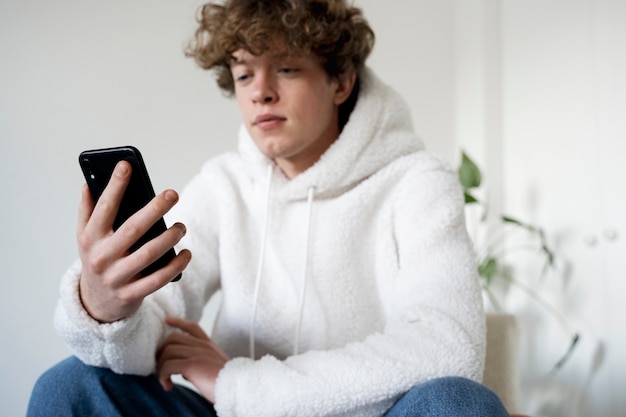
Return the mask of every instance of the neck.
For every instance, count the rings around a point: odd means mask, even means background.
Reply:
[[[302,173],[315,164],[326,151],[338,138],[338,134],[326,138],[322,138],[316,141],[312,149],[310,149],[306,152],[302,152],[294,156],[283,158],[279,157],[273,160],[283,173],[288,179],[292,179]]]

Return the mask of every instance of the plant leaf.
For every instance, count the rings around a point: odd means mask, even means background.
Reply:
[[[549,248],[547,243],[542,238],[541,247],[541,252],[545,255],[547,263],[550,267],[554,266],[554,255],[553,251]]]
[[[458,174],[459,180],[465,192],[470,189],[475,188],[480,186],[482,181],[482,176],[480,170],[476,164],[469,158],[465,152],[462,152],[462,160],[461,164],[458,169]]]
[[[532,232],[538,232],[537,228],[527,223],[525,223],[519,220],[506,215],[502,215],[501,218],[503,222],[513,224],[528,230]]]
[[[573,335],[573,336],[568,349],[565,353],[557,362],[554,367],[554,371],[556,371],[562,368],[567,361],[571,355],[574,349],[578,343],[580,339],[580,335],[577,333]]]
[[[541,251],[545,254],[547,262],[547,264],[551,267],[555,266],[554,265],[554,261],[555,257],[553,252],[548,245],[544,230],[540,228],[536,229],[539,235],[541,243]]]
[[[483,279],[488,286],[496,275],[499,266],[496,258],[492,256],[487,256],[478,266],[478,273]]]
[[[479,203],[479,200],[478,200],[471,194],[467,191],[465,191],[464,194],[465,200],[465,204],[470,204]]]

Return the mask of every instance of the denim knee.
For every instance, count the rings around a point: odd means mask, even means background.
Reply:
[[[146,376],[117,374],[108,369],[86,365],[76,358],[72,356],[48,370],[38,380],[33,390],[26,417],[76,416],[103,417],[151,416],[156,417],[190,415],[215,416],[215,412],[211,403],[197,393],[182,386],[175,386],[172,391],[166,392],[154,375]]]
[[[444,417],[507,417],[508,413],[495,393],[480,383],[461,377],[442,377],[425,382],[414,387],[399,400],[387,413],[385,417],[409,417],[413,416]]]
[[[84,373],[79,369],[85,366],[76,357],[70,357],[57,364],[42,374],[37,381],[33,390],[33,395],[44,391],[47,393],[52,393],[63,389],[65,385],[64,382],[68,380],[75,380],[76,377],[83,377]]]
[[[55,409],[59,412],[66,411],[68,406],[75,400],[74,396],[79,394],[75,387],[80,386],[81,380],[85,380],[93,377],[93,372],[97,369],[84,365],[81,361],[75,357],[70,357],[54,366],[42,374],[36,382],[32,391],[27,414],[28,417],[42,416],[47,415],[54,415]]]

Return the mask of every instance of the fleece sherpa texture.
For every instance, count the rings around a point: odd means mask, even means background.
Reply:
[[[457,375],[481,381],[485,348],[484,317],[474,255],[465,229],[463,195],[453,170],[423,148],[411,126],[409,109],[400,97],[371,73],[365,70],[358,102],[339,138],[313,167],[289,181],[277,168],[271,171],[272,185],[268,195],[268,166],[274,165],[255,146],[244,128],[240,130],[239,151],[212,158],[189,184],[168,220],[185,222],[189,232],[179,246],[191,248],[194,257],[180,282],[171,284],[146,299],[136,314],[115,324],[98,324],[81,308],[77,286],[81,263],[76,263],[64,277],[55,320],[57,329],[78,357],[89,364],[108,367],[119,373],[147,374],[155,370],[154,353],[168,332],[162,321],[167,314],[198,320],[208,299],[219,289],[224,296],[212,337],[233,358],[219,374],[216,387],[216,409],[221,417],[250,416],[380,416],[405,392],[418,383],[440,376]],[[269,209],[266,246],[255,321],[256,359],[247,358],[257,265],[259,261],[266,205]],[[309,271],[299,344],[301,353],[293,355],[305,261]],[[309,224],[307,194],[312,187],[315,193]],[[305,235],[309,225],[311,235],[307,252]]]

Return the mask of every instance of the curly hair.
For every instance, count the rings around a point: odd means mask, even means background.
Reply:
[[[347,71],[354,70],[358,73],[363,66],[374,45],[375,36],[359,8],[349,6],[345,0],[226,0],[224,4],[208,3],[200,7],[197,18],[199,26],[186,50],[186,55],[193,58],[202,69],[215,69],[218,86],[226,93],[232,95],[234,91],[234,84],[230,70],[233,51],[244,49],[255,55],[260,55],[269,50],[277,39],[285,42],[288,54],[311,54],[316,57],[330,78],[338,78]]]

